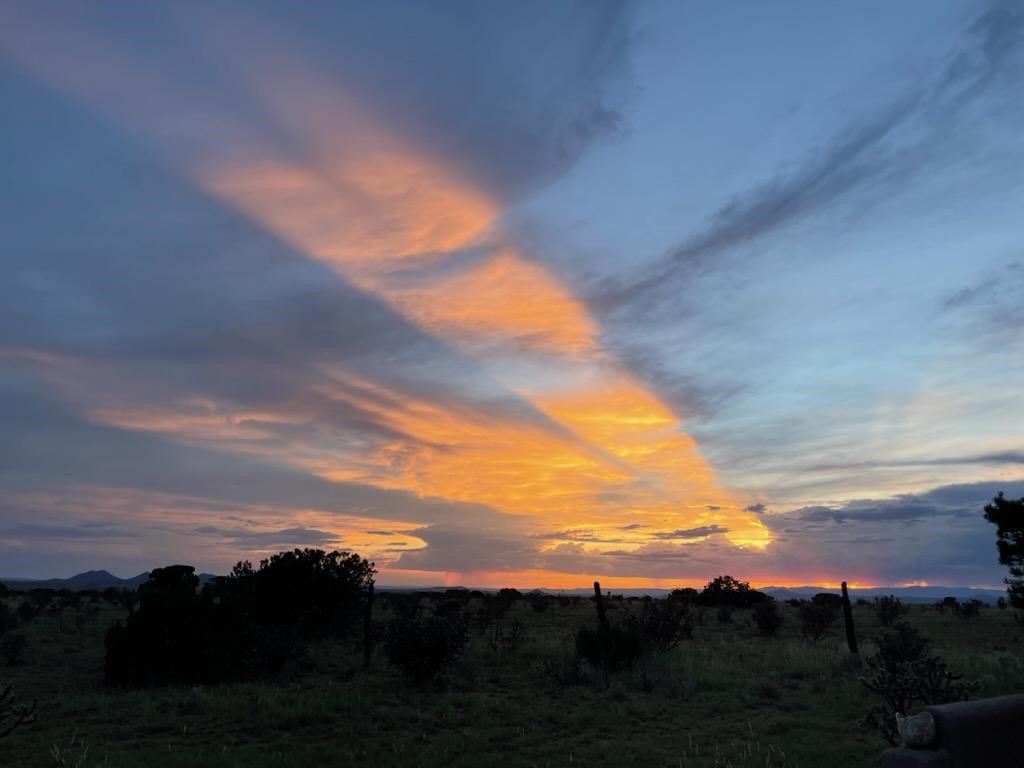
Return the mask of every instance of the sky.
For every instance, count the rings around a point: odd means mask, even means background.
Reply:
[[[981,507],[998,492],[1024,498],[1024,6],[977,0],[687,3],[559,2],[53,3],[44,0],[0,5],[0,575],[43,578],[103,568],[125,577],[177,561],[214,573],[297,546],[353,550],[377,563],[379,584],[547,587],[677,587],[728,573],[758,585],[999,585],[1004,575]]]

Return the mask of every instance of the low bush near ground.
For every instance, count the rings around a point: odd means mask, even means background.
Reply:
[[[816,643],[827,634],[829,630],[838,618],[839,614],[832,605],[810,602],[801,604],[799,608],[800,628],[802,637],[812,643]]]
[[[766,636],[774,635],[783,622],[783,618],[778,611],[778,603],[773,599],[757,604],[752,612],[752,619],[760,634]]]
[[[636,630],[608,624],[602,624],[595,628],[583,627],[577,633],[575,645],[577,656],[593,667],[605,673],[618,671],[630,666],[640,657],[642,649],[642,641],[640,633]]]
[[[898,734],[895,714],[909,715],[920,706],[966,700],[977,685],[962,681],[962,676],[951,672],[942,658],[928,653],[929,641],[908,624],[902,622],[879,635],[878,652],[867,660],[869,674],[860,680],[866,687],[881,698],[881,702],[870,709],[862,723],[876,729],[891,744],[897,744]]]
[[[432,679],[461,656],[468,640],[468,628],[464,617],[444,617],[436,615],[420,619],[398,616],[387,625],[384,635],[384,649],[390,664],[420,684]]]

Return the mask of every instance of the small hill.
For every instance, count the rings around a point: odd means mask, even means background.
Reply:
[[[0,583],[5,584],[8,588],[16,590],[41,589],[66,589],[75,591],[88,590],[101,590],[109,588],[129,589],[134,590],[147,581],[149,577],[148,571],[129,578],[120,578],[105,570],[91,570],[63,579],[58,578],[38,580],[16,579],[0,579]],[[217,576],[202,572],[199,576],[201,586]]]

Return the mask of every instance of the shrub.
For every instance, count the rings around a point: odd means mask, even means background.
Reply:
[[[39,608],[33,601],[26,599],[20,602],[17,609],[18,618],[22,623],[27,624],[32,622],[39,613]]]
[[[173,682],[211,682],[232,675],[244,654],[241,634],[243,623],[222,620],[228,611],[218,610],[213,601],[197,594],[198,579],[190,566],[176,565],[153,570],[148,581],[140,587],[141,607],[123,623],[118,621],[108,629],[106,637],[106,675],[109,682],[122,685],[160,685]]]
[[[438,616],[431,616],[424,619],[396,618],[387,625],[384,637],[384,648],[390,664],[413,679],[419,685],[431,679],[461,656],[468,639],[468,630],[464,616],[456,620]]]
[[[812,602],[801,604],[799,609],[800,629],[802,637],[812,643],[818,642],[828,631],[839,615],[832,607]]]
[[[18,664],[22,659],[28,644],[26,636],[21,632],[8,632],[0,637],[0,656],[2,656],[9,667]]]
[[[774,635],[783,622],[783,617],[778,611],[778,606],[776,600],[772,599],[761,603],[754,607],[752,614],[753,620],[760,634],[764,636],[769,636]]]
[[[960,604],[958,614],[961,618],[968,619],[972,618],[978,615],[983,604],[980,600],[973,599]]]
[[[888,595],[877,599],[876,604],[877,612],[880,623],[884,626],[891,626],[898,619],[901,614],[905,613],[905,606],[898,598],[892,595]]]
[[[1001,610],[1006,610],[1008,606],[1008,602],[1006,598],[1001,596],[997,601],[997,607]]]
[[[6,737],[17,728],[35,721],[35,712],[36,706],[35,701],[28,705],[19,704],[10,684],[0,688],[0,739]]]
[[[17,627],[19,622],[17,614],[9,608],[5,602],[0,601],[0,635],[13,630]]]
[[[898,735],[896,713],[907,715],[918,705],[941,704],[967,699],[977,684],[961,682],[962,676],[951,673],[941,657],[928,654],[929,641],[903,621],[879,635],[877,654],[867,660],[869,675],[860,679],[867,688],[881,697],[881,703],[871,708],[863,720],[863,724],[876,729],[890,744],[897,745]]]
[[[632,665],[641,655],[642,643],[639,631],[609,624],[599,624],[597,628],[583,627],[577,632],[575,648],[577,656],[604,673],[614,672]]]
[[[569,687],[582,685],[585,681],[582,662],[578,654],[574,654],[546,659],[540,665],[540,672],[553,681],[560,687]]]
[[[543,593],[538,591],[534,591],[527,594],[526,598],[533,610],[538,613],[541,613],[547,610],[549,606],[549,601],[548,596]]]
[[[644,600],[639,616],[629,616],[624,623],[626,627],[639,633],[643,651],[648,652],[664,653],[676,647],[684,640],[692,638],[693,624],[690,612],[690,603],[683,601],[667,600]]]
[[[842,599],[841,595],[833,593],[824,592],[815,594],[811,599],[811,603],[815,605],[827,608],[837,613],[842,610]]]
[[[668,599],[674,602],[696,603],[700,594],[697,589],[689,588],[683,588],[674,590],[669,594]]]
[[[716,616],[719,623],[731,623],[732,619],[732,615],[734,611],[734,607],[730,605],[722,605],[717,608]]]

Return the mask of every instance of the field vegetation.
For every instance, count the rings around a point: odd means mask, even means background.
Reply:
[[[288,552],[257,569],[242,563],[231,576],[200,590],[189,568],[161,569],[138,594],[38,591],[0,594],[0,691],[9,689],[0,721],[16,724],[0,742],[0,766],[74,766],[79,767],[330,766],[869,766],[877,764],[892,706],[919,706],[917,671],[932,676],[937,697],[987,696],[1024,690],[1024,625],[1014,608],[950,602],[932,606],[860,601],[852,607],[861,656],[848,651],[836,595],[781,604],[735,580],[715,580],[704,591],[680,590],[658,601],[598,592],[602,599],[517,592],[372,592],[372,569],[358,557]]]

